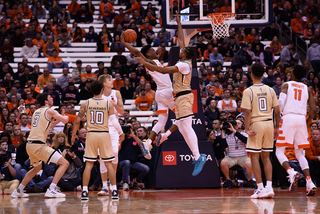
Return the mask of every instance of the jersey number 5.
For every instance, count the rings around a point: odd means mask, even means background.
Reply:
[[[295,92],[294,97],[295,100],[301,101],[301,97],[302,91],[301,89],[296,89],[295,87],[294,92]]]
[[[100,111],[90,111],[91,118],[90,123],[93,124],[95,123],[100,125],[104,123],[104,112]]]

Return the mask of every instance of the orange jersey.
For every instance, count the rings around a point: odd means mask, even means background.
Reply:
[[[140,95],[137,99],[136,97],[135,104],[139,106],[140,110],[148,111],[147,110],[149,109],[149,105],[153,103],[153,101],[150,97],[146,96],[145,98],[142,98]]]
[[[109,13],[114,13],[115,11],[115,10],[112,4],[108,2],[107,4],[106,4],[102,2],[103,3],[100,3],[99,7],[99,11],[101,14],[101,15],[103,18],[108,16],[111,14]]]
[[[8,102],[7,106],[10,112],[12,109],[13,108],[17,108],[18,107],[18,103],[14,104],[10,102]]]
[[[247,40],[249,43],[253,43],[255,39],[255,35],[248,34],[247,39]]]
[[[140,4],[137,2],[135,2],[133,3],[131,8],[126,11],[131,12],[132,12],[132,17],[134,14],[133,12],[136,8],[138,12],[139,17],[140,15]]]
[[[66,113],[66,114],[69,118],[68,122],[71,122],[73,125],[77,117],[77,115],[70,114]]]
[[[80,5],[77,3],[74,4],[74,6],[72,2],[68,5],[68,9],[71,14],[75,15],[76,14],[79,9],[80,11]]]
[[[47,62],[49,63],[50,62],[60,61],[63,59],[60,57],[55,57],[57,58],[51,57],[50,57]],[[54,63],[54,66],[59,66],[63,63]]]
[[[282,47],[281,43],[275,44],[277,43],[272,44],[274,43],[270,43],[271,50],[274,55],[279,54],[280,54],[280,52],[282,48]]]
[[[19,137],[13,137],[11,136],[10,138],[13,145],[16,147],[19,145],[20,145],[21,141],[21,138]]]
[[[116,90],[120,91],[120,88],[123,86],[124,82],[123,80],[120,80],[118,83],[115,79],[113,82],[113,86],[115,87],[112,87]]]
[[[31,103],[35,103],[36,99],[32,98],[31,100],[27,99],[25,101],[26,106],[27,105]]]
[[[89,73],[90,74],[86,73],[85,74],[81,74],[81,79],[85,78],[88,79],[94,77],[98,78],[97,77],[97,74]]]
[[[27,9],[20,8],[22,9],[18,10],[18,13],[21,13],[23,19],[30,19],[33,14],[34,13],[30,10],[32,9],[27,8]]]

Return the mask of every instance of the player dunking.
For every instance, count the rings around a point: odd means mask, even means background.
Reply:
[[[81,200],[88,200],[88,185],[90,178],[92,168],[94,163],[98,157],[98,148],[99,150],[101,159],[104,161],[105,165],[108,170],[108,173],[111,184],[112,194],[112,199],[119,199],[119,197],[116,185],[116,175],[111,161],[114,160],[115,156],[113,152],[110,134],[109,135],[108,121],[109,117],[114,127],[123,138],[123,133],[117,119],[114,114],[114,107],[112,103],[102,98],[102,93],[103,85],[100,81],[96,81],[91,84],[91,92],[93,93],[94,97],[88,100],[82,104],[79,112],[74,124],[72,140],[73,143],[76,137],[76,133],[79,128],[80,122],[82,117],[86,114],[87,120],[87,129],[88,133],[86,139],[86,147],[84,157],[85,162],[86,160],[86,166],[83,175],[83,190],[81,196]]]
[[[295,149],[295,155],[306,178],[306,186],[307,196],[315,195],[316,191],[316,187],[313,183],[310,177],[309,166],[307,161],[303,153],[303,148],[309,148],[307,125],[316,114],[316,106],[312,92],[307,86],[300,81],[306,76],[306,71],[303,66],[297,65],[294,68],[293,73],[294,81],[287,82],[282,85],[279,99],[280,109],[283,115],[280,127],[280,134],[277,142],[276,143],[276,155],[279,161],[286,170],[289,175],[290,182],[291,184],[289,188],[290,192],[296,189],[300,173],[295,171],[291,168],[285,155],[285,147],[290,147]],[[306,120],[307,104],[309,103],[310,111]]]
[[[251,198],[266,198],[275,196],[272,186],[272,166],[269,155],[273,150],[273,141],[278,137],[279,131],[280,111],[276,95],[273,89],[268,86],[261,83],[261,78],[264,73],[264,67],[259,63],[255,63],[252,67],[252,71],[251,76],[253,81],[253,85],[244,91],[241,106],[244,110],[245,118],[245,131],[248,135],[247,146],[247,152],[249,152],[251,156],[251,161],[254,175],[258,186]],[[261,170],[259,160],[261,156],[267,182],[265,189],[262,182]],[[274,109],[275,117],[275,129],[272,118],[272,108]]]
[[[154,65],[146,61],[143,58],[139,57],[136,59],[148,69],[152,71],[156,71],[165,74],[169,74],[173,73],[173,89],[176,96],[175,102],[175,106],[176,124],[174,125],[166,132],[168,137],[178,126],[180,132],[183,136],[185,140],[193,154],[195,167],[192,175],[195,176],[200,173],[206,161],[206,158],[204,154],[200,155],[199,151],[197,135],[196,134],[192,127],[192,118],[193,114],[192,109],[194,98],[193,94],[191,91],[191,86],[192,70],[191,59],[194,54],[191,48],[185,46],[183,33],[179,15],[176,15],[176,20],[178,24],[178,38],[180,46],[180,61],[174,66],[170,66],[166,68]]]
[[[110,75],[106,74],[107,75],[101,75],[98,80],[103,84],[103,91],[102,98],[111,102],[114,104],[114,113],[116,118],[118,119],[118,113],[123,116],[124,110],[124,105],[123,107],[122,97],[119,91],[111,89],[113,88],[113,83]],[[119,139],[119,135],[117,131],[114,127],[109,117],[108,125],[109,127],[109,132],[111,139],[113,150],[113,152],[115,156],[114,160],[112,161],[115,172],[117,170],[118,158],[118,149],[119,143],[121,143],[124,139],[124,138],[123,134],[121,139]],[[99,196],[105,196],[109,194],[109,192],[107,182],[107,169],[103,163],[100,156],[100,169],[103,186],[101,191],[97,192]]]
[[[11,196],[16,198],[21,197],[26,197],[30,196],[22,191],[29,182],[42,168],[42,161],[46,163],[52,162],[58,164],[59,166],[50,185],[45,194],[45,197],[65,197],[65,194],[56,191],[56,186],[59,181],[69,166],[69,162],[57,152],[46,144],[47,137],[50,129],[52,128],[60,122],[67,123],[69,117],[64,115],[65,113],[63,109],[60,114],[51,108],[53,105],[53,99],[47,92],[37,95],[37,101],[42,107],[38,109],[33,113],[30,133],[27,141],[26,149],[30,159],[30,163],[33,167],[25,176],[22,181],[17,190],[14,191]],[[58,121],[53,121],[55,119]]]
[[[156,94],[155,99],[158,105],[158,111],[157,109],[158,117],[158,123],[155,125],[150,133],[149,137],[146,142],[146,146],[143,142],[139,145],[145,158],[147,159],[151,159],[150,149],[152,142],[156,137],[156,136],[166,124],[168,116],[168,109],[174,110],[175,106],[175,100],[174,102],[172,83],[169,74],[165,74],[153,71],[147,68],[148,73],[151,75],[157,86]],[[138,57],[140,57],[151,64],[158,66],[163,67],[161,63],[160,63],[158,59],[159,57],[155,50],[149,45],[144,46],[141,50],[141,52],[129,44],[124,41],[123,32],[121,38],[121,43],[133,54]]]

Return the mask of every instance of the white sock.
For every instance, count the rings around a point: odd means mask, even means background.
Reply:
[[[266,186],[267,189],[272,189],[272,181],[267,181]]]
[[[258,189],[263,189],[264,187],[263,188],[263,183],[257,183]]]
[[[109,190],[108,189],[108,181],[103,181],[103,189]]]
[[[117,186],[115,185],[111,185],[111,190],[114,191],[112,190],[117,190]]]
[[[89,192],[88,191],[88,186],[83,186],[82,192],[83,191]]]
[[[171,131],[169,130],[168,129],[165,133],[166,137],[169,137],[171,135]]]
[[[56,186],[56,184],[52,183],[51,183],[49,187],[50,190],[55,190]]]
[[[24,185],[20,184],[19,183],[18,190],[19,188],[20,192],[24,192],[23,191],[25,187]]]

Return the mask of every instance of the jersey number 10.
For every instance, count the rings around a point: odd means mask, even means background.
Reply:
[[[95,123],[101,125],[104,123],[104,112],[100,111],[95,111],[97,112],[91,111],[90,110],[91,118],[90,123],[93,124]]]
[[[302,91],[301,89],[296,89],[295,87],[294,92],[295,92],[294,97],[295,100],[301,101],[301,97]]]

